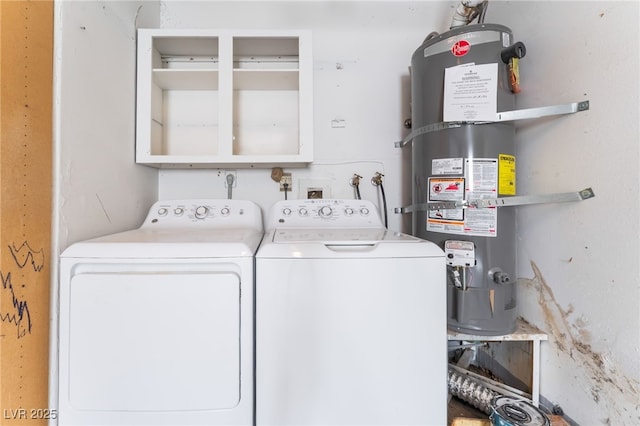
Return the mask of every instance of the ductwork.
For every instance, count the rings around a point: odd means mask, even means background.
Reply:
[[[484,20],[484,15],[486,11],[488,0],[462,0],[456,10],[451,22],[450,29],[467,25],[475,19],[478,18],[478,23],[482,23]]]

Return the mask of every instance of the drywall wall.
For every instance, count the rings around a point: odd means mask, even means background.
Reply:
[[[55,72],[55,141],[57,150],[56,167],[56,203],[57,247],[62,250],[73,242],[138,226],[157,195],[156,170],[134,164],[135,120],[136,27],[157,24],[158,3],[141,1],[64,1],[56,3]]]
[[[400,149],[394,147],[394,142],[401,140],[408,132],[403,126],[404,120],[410,117],[410,93],[409,70],[411,56],[431,31],[444,31],[448,26],[453,10],[452,2],[304,1],[208,1],[163,1],[162,6],[162,26],[169,28],[232,28],[269,29],[290,28],[311,29],[313,39],[314,85],[314,131],[315,159],[309,168],[285,170],[292,172],[293,188],[290,198],[306,198],[306,187],[327,187],[331,198],[354,198],[354,191],[348,182],[355,173],[362,176],[361,193],[363,198],[373,201],[381,208],[383,204],[378,189],[370,183],[376,172],[383,173],[390,229],[410,231],[410,218],[393,213],[393,208],[409,204],[411,195],[410,148]],[[224,171],[162,170],[159,176],[159,196],[164,199],[200,196],[226,198]],[[270,179],[270,170],[238,170],[238,181],[233,193],[234,198],[249,198],[261,205],[266,212],[273,203],[283,197],[278,185]]]
[[[488,17],[511,27],[516,38],[527,45],[527,55],[521,62],[522,93],[518,97],[518,109],[590,100],[590,111],[569,116],[519,123],[517,133],[518,193],[525,194],[574,191],[591,186],[597,198],[578,203],[519,207],[518,212],[518,262],[520,313],[549,334],[549,342],[542,344],[541,394],[546,398],[560,405],[570,418],[583,425],[608,425],[639,424],[640,346],[639,196],[638,191],[639,175],[638,80],[639,2],[551,2],[491,2]]]

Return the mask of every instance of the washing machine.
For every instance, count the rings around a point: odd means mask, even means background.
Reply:
[[[253,329],[255,253],[263,236],[262,215],[259,207],[248,200],[197,200],[160,201],[153,205],[140,228],[74,244],[62,253],[60,261],[59,312],[58,425],[128,425],[252,425],[254,420],[254,358]]]
[[[385,229],[376,207],[366,200],[315,199],[276,202],[268,214],[265,236],[256,256],[256,425],[446,425],[447,397],[447,362],[445,257],[443,251],[433,243],[415,237]]]

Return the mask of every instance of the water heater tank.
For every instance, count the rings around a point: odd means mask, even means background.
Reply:
[[[513,51],[512,31],[503,25],[479,24],[459,27],[442,34],[428,37],[412,56],[411,67],[412,129],[428,130],[414,137],[412,145],[413,203],[412,231],[414,235],[437,243],[444,249],[449,259],[447,284],[448,290],[448,327],[458,331],[484,335],[509,334],[515,330],[517,311],[515,280],[515,211],[511,208],[462,208],[434,210],[414,208],[429,203],[459,201],[510,196],[515,195],[515,131],[513,123],[503,122],[478,123],[473,114],[485,107],[479,99],[489,91],[488,103],[497,112],[514,110],[515,102],[509,67],[509,51]],[[445,122],[447,109],[463,115],[457,127],[439,125]],[[466,71],[479,80],[475,86],[464,80]],[[450,81],[444,78],[446,74],[456,76]],[[469,102],[469,117],[463,103]]]

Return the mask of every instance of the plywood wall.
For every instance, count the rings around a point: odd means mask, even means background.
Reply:
[[[53,1],[0,1],[0,268],[0,425],[28,425],[47,424],[47,417],[56,416],[48,408],[47,397],[50,269],[52,158]]]

